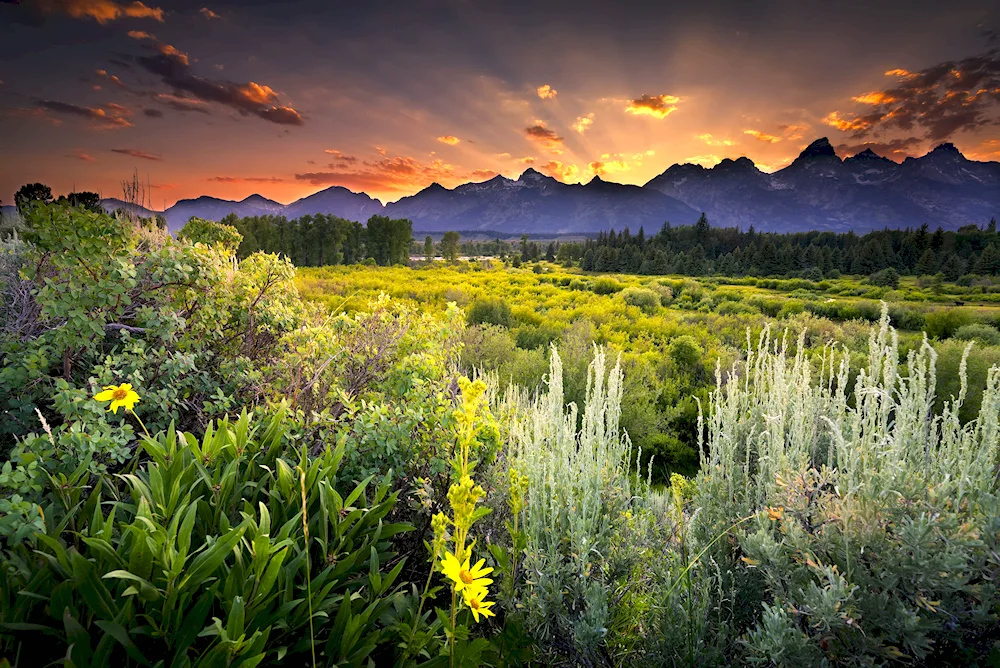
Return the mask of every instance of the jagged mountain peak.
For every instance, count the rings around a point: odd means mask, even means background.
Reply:
[[[827,137],[821,137],[808,145],[800,154],[797,159],[798,160],[813,158],[828,157],[838,158],[832,145]]]

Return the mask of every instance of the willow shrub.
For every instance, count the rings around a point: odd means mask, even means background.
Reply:
[[[710,397],[702,470],[697,479],[696,530],[702,542],[753,515],[716,553],[732,600],[746,602],[722,623],[746,630],[745,645],[729,647],[731,657],[746,647],[746,661],[771,665],[865,665],[889,662],[962,663],[984,658],[997,635],[1000,510],[997,493],[998,449],[1000,445],[1000,368],[990,368],[978,413],[967,423],[959,418],[966,396],[965,363],[960,364],[958,393],[935,411],[936,353],[926,340],[900,364],[897,339],[884,307],[881,322],[871,332],[867,363],[850,388],[849,354],[829,345],[817,365],[810,361],[802,343],[791,348],[786,337],[774,340],[767,329],[741,365],[737,365]]]
[[[50,493],[62,512],[46,512],[43,531],[35,537],[35,550],[21,544],[2,557],[4,576],[0,581],[0,654],[43,665],[60,660],[75,666],[238,666],[308,664],[311,657],[324,665],[358,665],[392,661],[394,637],[381,620],[403,602],[402,584],[395,584],[404,564],[392,551],[390,539],[410,526],[383,522],[397,500],[384,484],[370,490],[370,477],[343,498],[336,490],[343,445],[314,458],[287,448],[281,410],[268,423],[254,425],[245,412],[235,424],[224,420],[207,430],[202,439],[170,430],[142,443],[147,459],[133,474],[98,479],[90,495],[86,477],[69,485],[52,478]]]

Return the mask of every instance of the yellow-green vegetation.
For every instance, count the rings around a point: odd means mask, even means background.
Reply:
[[[240,230],[195,220],[174,240],[154,224],[62,203],[25,205],[24,221],[0,248],[0,661],[11,665],[136,666],[413,666],[990,665],[1000,660],[1000,373],[997,322],[985,302],[945,305],[950,286],[903,281],[893,290],[846,277],[827,281],[592,275],[542,262],[508,269],[497,261],[387,268],[360,266],[298,270],[282,257],[256,252],[239,258]]]
[[[590,274],[544,262],[514,270],[495,260],[454,264],[432,263],[410,268],[341,267],[299,268],[295,281],[303,298],[331,309],[359,309],[380,293],[411,303],[428,313],[440,312],[451,302],[464,309],[467,322],[461,354],[463,370],[470,374],[482,369],[497,373],[501,385],[512,382],[524,388],[539,389],[547,371],[550,344],[557,344],[562,354],[567,400],[583,405],[587,368],[595,342],[621,354],[625,377],[622,425],[642,452],[644,466],[652,454],[654,481],[665,482],[671,470],[692,476],[697,466],[696,432],[698,400],[705,401],[718,363],[724,369],[741,356],[749,337],[754,340],[765,325],[776,321],[794,333],[807,329],[806,347],[814,353],[833,340],[846,347],[859,365],[867,349],[869,325],[879,321],[883,300],[888,304],[890,321],[900,332],[902,354],[920,344],[923,329],[936,340],[940,373],[937,407],[959,390],[957,372],[968,341],[976,342],[966,361],[969,386],[962,416],[966,421],[974,416],[990,365],[1000,362],[1000,309],[988,303],[972,301],[965,288],[952,284],[938,285],[939,294],[920,286],[918,279],[904,279],[896,290],[872,286],[850,277],[815,282],[802,279],[704,278]]]

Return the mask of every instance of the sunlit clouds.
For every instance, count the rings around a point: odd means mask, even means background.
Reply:
[[[450,135],[446,135],[437,137],[437,141],[452,146],[459,144],[462,141],[458,137]]]
[[[744,129],[743,134],[751,136],[759,141],[772,144],[781,141],[781,137],[777,136],[753,129]]]
[[[161,156],[140,150],[132,149],[114,148],[116,149],[110,149],[112,152],[144,160],[153,161],[162,161],[163,159]]]
[[[150,19],[161,22],[164,20],[165,11],[159,8],[148,6],[142,2],[116,2],[112,0],[36,0],[33,7],[42,14],[64,14],[73,18],[82,19],[91,19],[101,24],[126,18],[141,19]]]
[[[536,90],[538,97],[544,100],[547,99],[553,99],[558,95],[557,91],[548,84],[541,85]]]
[[[570,126],[573,130],[581,134],[582,134],[592,126],[594,122],[594,113],[592,112],[584,116],[578,116],[575,122]]]
[[[652,96],[644,94],[638,98],[629,100],[625,109],[625,112],[636,115],[646,115],[661,119],[665,118],[677,109],[677,105],[680,101],[679,97],[664,94]]]
[[[541,170],[556,179],[566,183],[570,183],[578,180],[580,170],[575,164],[565,164],[560,161],[553,160],[541,166]]]
[[[737,144],[735,140],[715,138],[711,133],[704,133],[696,136],[697,138],[709,146],[733,146]]]

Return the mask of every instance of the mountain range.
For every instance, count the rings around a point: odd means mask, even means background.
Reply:
[[[336,185],[285,206],[256,194],[237,202],[205,196],[179,201],[163,213],[174,232],[192,215],[217,221],[229,213],[245,216],[279,214],[292,218],[307,214],[330,214],[361,222],[376,214],[413,220],[415,232],[490,230],[511,233],[557,234],[590,233],[613,228],[658,229],[663,223],[692,224],[705,211],[711,224],[780,232],[815,230],[866,232],[873,229],[915,227],[925,223],[934,228],[956,229],[965,225],[983,225],[1000,214],[1000,162],[980,162],[967,159],[950,143],[941,144],[924,156],[897,163],[868,149],[845,159],[838,157],[825,137],[809,144],[789,166],[770,174],[759,170],[749,158],[725,159],[710,169],[696,164],[675,164],[642,186],[611,183],[596,176],[587,184],[565,184],[530,168],[515,180],[499,176],[483,182],[468,183],[449,189],[435,183],[413,195],[385,205],[366,195]],[[102,200],[108,210],[123,205],[119,200]]]

